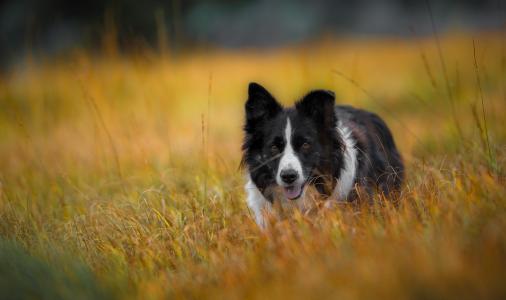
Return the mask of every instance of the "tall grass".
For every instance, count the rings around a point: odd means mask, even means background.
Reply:
[[[503,50],[499,34],[481,34],[473,52],[471,36],[457,33],[439,38],[447,66],[459,63],[456,78],[435,72],[440,55],[433,40],[352,40],[324,41],[312,45],[265,51],[246,50],[181,53],[175,58],[150,52],[127,57],[112,54],[102,57],[79,51],[65,58],[40,61],[3,75],[0,85],[0,236],[20,252],[46,271],[33,274],[28,280],[42,284],[37,292],[64,290],[87,296],[152,299],[168,297],[215,298],[429,298],[505,298],[504,271],[506,264],[506,196],[504,171],[506,131],[501,121],[506,109],[503,97],[504,81]],[[389,123],[407,165],[407,178],[398,207],[378,196],[375,205],[349,204],[307,215],[295,212],[280,220],[272,220],[271,231],[261,232],[256,226],[244,202],[243,177],[239,170],[242,117],[247,83],[254,80],[262,83],[287,105],[311,88],[334,89],[339,103],[347,103],[377,112]],[[451,106],[440,82],[448,76],[448,83],[460,83]],[[16,279],[11,272],[0,271],[0,283]],[[462,137],[456,136],[454,115],[458,116]],[[11,264],[23,270],[32,268],[14,259]],[[480,102],[483,115],[468,107]],[[45,274],[55,274],[56,281],[45,281]],[[71,279],[84,268],[84,279]],[[483,129],[488,137],[485,148],[482,143]],[[496,167],[490,168],[490,157],[494,157]],[[3,286],[2,295],[11,291]]]

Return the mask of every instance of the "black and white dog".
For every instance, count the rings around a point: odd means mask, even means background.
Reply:
[[[272,209],[274,201],[293,204],[302,207],[308,187],[314,187],[318,194],[330,201],[351,201],[357,198],[359,190],[363,190],[369,195],[376,189],[388,196],[401,188],[404,169],[401,157],[396,147],[390,131],[382,119],[375,114],[348,106],[335,105],[335,97],[332,91],[320,90],[311,91],[292,107],[283,108],[268,91],[257,83],[250,83],[245,109],[246,115],[242,165],[247,169],[247,181],[246,188],[248,205],[255,215],[256,222],[261,227],[265,227],[264,212]]]

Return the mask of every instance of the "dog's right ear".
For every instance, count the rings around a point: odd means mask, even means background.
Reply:
[[[245,105],[246,119],[247,123],[268,119],[273,117],[277,114],[282,111],[282,107],[266,89],[260,85],[254,82],[249,84],[248,91],[248,99]]]

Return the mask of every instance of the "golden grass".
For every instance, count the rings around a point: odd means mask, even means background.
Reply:
[[[434,43],[430,40],[329,40],[302,47],[260,51],[256,50],[195,52],[170,59],[150,52],[128,57],[95,56],[79,52],[57,60],[27,64],[0,78],[0,234],[4,240],[12,240],[37,258],[73,277],[75,261],[90,269],[95,281],[110,297],[152,299],[169,296],[199,298],[411,298],[505,298],[504,272],[506,265],[506,196],[504,172],[506,131],[502,119],[506,112],[504,40],[500,34],[475,35],[477,70],[474,63],[472,36],[456,33],[441,40],[456,105],[456,117],[463,136],[458,135]],[[348,103],[374,111],[387,119],[407,164],[407,178],[399,209],[378,198],[377,206],[345,206],[310,217],[298,214],[273,223],[271,232],[259,232],[244,202],[243,177],[238,169],[246,85],[250,81],[260,81],[287,105],[312,88],[326,88],[336,91],[339,103]],[[485,127],[476,75],[480,77],[487,131]],[[490,153],[484,139],[490,137]],[[0,273],[7,283],[10,275]]]

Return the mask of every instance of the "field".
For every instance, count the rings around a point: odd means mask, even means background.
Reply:
[[[36,59],[30,57],[0,78],[0,295],[16,298],[135,298],[139,299],[178,298],[308,298],[369,299],[506,298],[506,174],[504,169],[506,157],[506,38],[501,33],[455,33],[442,36],[439,44],[431,37],[415,39],[324,39],[307,45],[268,50],[196,50],[186,53],[161,53],[148,49],[122,56],[112,49],[91,53],[80,49],[58,58]],[[288,105],[312,88],[334,89],[339,103],[347,103],[379,113],[391,127],[408,169],[399,208],[379,197],[376,205],[344,205],[308,216],[296,212],[272,223],[270,231],[262,232],[256,226],[245,203],[243,172],[239,168],[244,104],[248,82],[259,81],[284,103]]]

